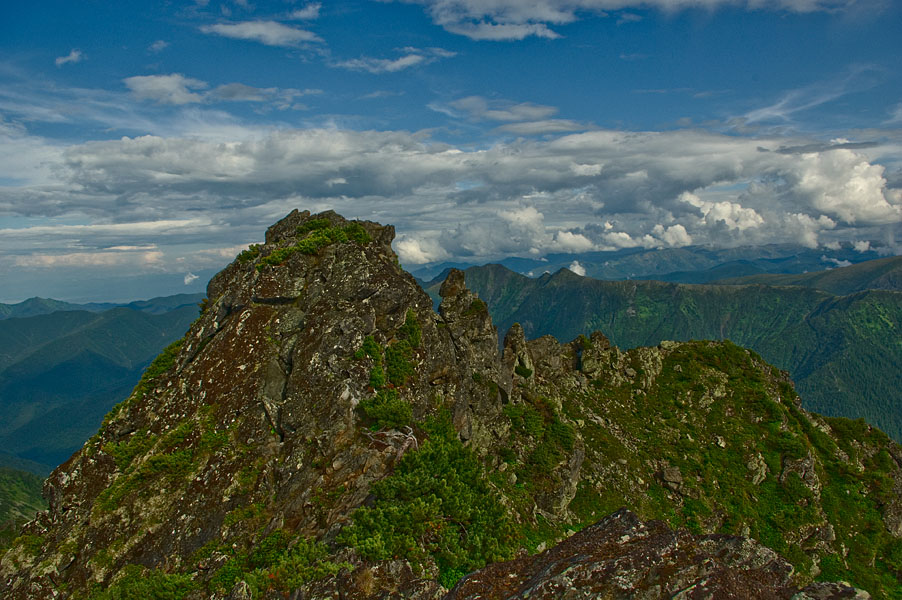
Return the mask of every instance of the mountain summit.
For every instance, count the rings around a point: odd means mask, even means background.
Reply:
[[[443,284],[438,315],[426,293],[397,265],[391,226],[295,211],[266,231],[265,243],[251,247],[211,280],[203,312],[181,341],[171,346],[150,366],[131,396],[110,412],[99,433],[48,478],[44,490],[51,507],[28,526],[0,561],[0,590],[5,598],[438,598],[567,597],[568,589],[586,597],[741,597],[831,598],[867,596],[849,586],[815,581],[846,580],[878,597],[896,597],[902,565],[902,450],[866,423],[824,418],[803,411],[786,375],[730,342],[668,343],[621,353],[599,332],[563,345],[550,336],[528,341],[517,324],[506,335],[502,351],[484,302],[465,287],[463,272],[452,270]]]

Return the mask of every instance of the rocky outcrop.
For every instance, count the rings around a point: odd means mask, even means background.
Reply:
[[[132,395],[109,414],[99,433],[45,482],[49,506],[0,560],[0,596],[12,599],[84,597],[91,590],[154,581],[190,600],[221,598],[440,598],[465,572],[521,552],[513,566],[490,566],[456,588],[454,598],[529,593],[552,598],[566,587],[573,598],[633,589],[649,594],[719,594],[743,588],[777,597],[825,572],[834,578],[864,578],[880,598],[895,575],[887,567],[902,531],[898,495],[902,474],[899,448],[867,425],[825,420],[802,410],[786,376],[730,342],[672,342],[622,353],[599,331],[564,344],[549,336],[527,341],[523,328],[513,326],[499,352],[498,335],[484,303],[466,288],[462,272],[451,269],[442,287],[440,310],[400,266],[391,248],[394,228],[324,213],[293,212],[266,232],[265,243],[248,249],[210,281],[205,309],[183,339],[155,360]],[[580,528],[564,545],[531,559],[524,551],[545,549]],[[798,593],[830,599],[831,588],[822,586]],[[767,541],[771,550],[742,537],[714,536],[723,531]],[[625,505],[634,510],[586,527]],[[667,518],[679,530],[641,519]],[[790,552],[795,571],[773,551]],[[468,543],[481,548],[478,560],[467,555]],[[379,514],[360,526],[359,513]]]
[[[633,513],[624,509],[575,534],[551,549],[536,555],[491,565],[466,577],[446,596],[446,600],[509,599],[605,599],[609,598],[676,599],[806,600],[815,598],[829,600],[871,598],[868,594],[844,584],[815,584],[802,590],[792,584],[792,566],[771,550],[750,539],[721,535],[697,536],[685,531],[673,531],[661,521],[643,522]]]

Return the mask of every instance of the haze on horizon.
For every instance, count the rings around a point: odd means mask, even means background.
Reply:
[[[815,248],[845,243],[884,254],[902,253],[902,52],[900,3],[876,0],[477,0],[436,0],[323,2],[201,0],[162,6],[133,1],[110,3],[5,3],[0,14],[0,303],[40,295],[72,300],[122,300],[194,290],[292,208],[339,211],[342,215],[396,224],[399,257],[407,267],[449,260],[483,262],[505,257],[611,249],[795,243]]]

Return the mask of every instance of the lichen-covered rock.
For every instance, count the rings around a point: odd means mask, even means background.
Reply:
[[[771,550],[750,539],[719,535],[698,536],[685,531],[673,531],[660,521],[644,523],[629,510],[621,510],[572,536],[551,549],[534,556],[528,556],[504,563],[496,563],[467,576],[447,595],[446,600],[511,599],[529,598],[538,600],[630,598],[655,599],[739,599],[744,600],[869,598],[867,594],[846,585],[836,584],[817,584],[801,591],[791,583],[792,566]]]
[[[707,590],[738,590],[740,582],[765,598],[821,577],[852,580],[878,597],[890,597],[902,538],[902,451],[867,424],[825,419],[802,410],[786,376],[730,342],[663,343],[657,347],[619,351],[599,331],[564,344],[548,336],[528,341],[523,327],[511,327],[502,349],[485,304],[466,288],[463,272],[451,270],[442,286],[439,312],[413,278],[401,269],[392,250],[393,227],[296,210],[267,230],[264,244],[252,246],[210,281],[205,309],[183,339],[156,359],[130,397],[112,411],[96,436],[46,480],[49,506],[0,559],[0,597],[14,599],[103,597],[104,588],[141,598],[154,586],[184,600],[239,598],[439,598],[465,573],[524,551],[544,549],[626,505],[640,517],[621,512],[534,559],[522,555],[500,589],[589,597],[599,589],[693,596]],[[799,598],[843,597],[851,588],[820,585]],[[529,579],[524,573],[541,563],[550,575]],[[666,518],[688,532],[638,520]],[[586,561],[567,554],[577,544],[591,555]],[[715,531],[754,537],[772,548],[738,537],[716,536]],[[474,574],[455,593],[477,584]]]

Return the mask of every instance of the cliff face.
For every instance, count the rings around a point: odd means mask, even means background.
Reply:
[[[130,398],[112,411],[98,434],[47,479],[44,490],[50,505],[0,561],[0,592],[8,598],[239,598],[279,597],[439,598],[467,572],[526,550],[537,551],[623,506],[699,535],[724,532],[753,538],[788,557],[778,584],[786,590],[819,576],[848,579],[882,597],[896,592],[902,553],[902,452],[883,435],[861,423],[825,420],[801,410],[786,376],[731,343],[675,343],[621,353],[598,334],[562,345],[550,337],[527,341],[517,325],[506,336],[502,353],[484,303],[466,289],[462,272],[452,271],[442,287],[439,315],[412,277],[401,270],[391,247],[392,227],[294,211],[267,231],[265,243],[244,252],[209,283],[207,305],[182,342],[171,347],[154,362]]]

